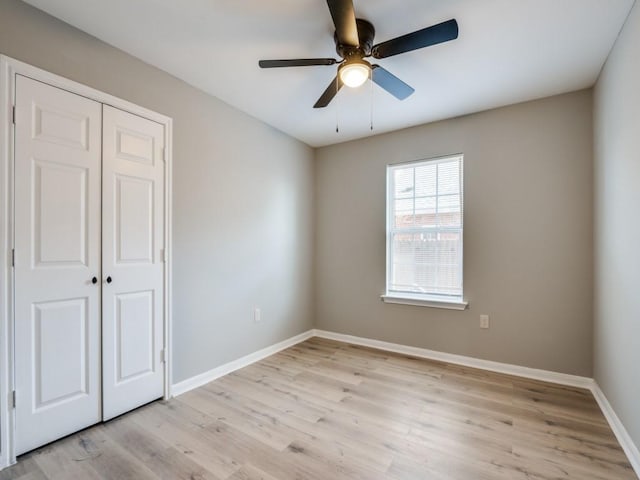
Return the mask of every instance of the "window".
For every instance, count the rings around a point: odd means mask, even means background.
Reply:
[[[387,175],[387,289],[383,299],[388,302],[403,303],[459,309],[464,309],[466,305],[463,298],[463,155],[449,157],[388,166]]]

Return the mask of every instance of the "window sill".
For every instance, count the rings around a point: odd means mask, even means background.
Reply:
[[[408,295],[403,296],[397,295],[381,295],[382,301],[386,303],[419,306],[455,310],[465,310],[469,303],[465,301],[448,301],[435,298],[421,298]]]

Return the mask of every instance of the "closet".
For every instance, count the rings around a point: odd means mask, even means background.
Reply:
[[[164,125],[21,75],[15,75],[14,180],[14,323],[15,453],[20,454],[101,421],[107,420],[163,396],[165,378],[164,363],[165,194]]]

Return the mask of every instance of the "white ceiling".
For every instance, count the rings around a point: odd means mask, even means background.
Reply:
[[[417,89],[406,101],[399,101],[378,87],[344,88],[326,109],[312,109],[313,104],[335,76],[336,66],[326,66],[262,70],[257,67],[258,59],[336,57],[331,19],[325,0],[25,0],[36,7],[170,73],[310,145],[321,146],[592,86],[635,0],[354,0],[356,16],[372,21],[376,29],[376,43],[455,17],[460,25],[458,40],[378,61],[384,67]],[[372,104],[374,132],[369,129]],[[338,120],[341,133],[334,131]]]

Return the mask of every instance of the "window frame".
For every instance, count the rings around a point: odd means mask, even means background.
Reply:
[[[390,164],[386,165],[386,195],[385,199],[386,209],[386,255],[385,294],[381,295],[381,299],[386,303],[403,304],[408,305],[432,307],[457,310],[463,310],[467,308],[468,302],[464,300],[464,156],[461,152],[449,155]],[[461,241],[461,295],[459,296],[390,291],[391,274],[393,270],[392,266],[393,230],[394,219],[392,206],[394,201],[393,176],[393,171],[404,168],[443,163],[457,159],[460,163],[461,186],[460,195],[461,219],[460,225]]]

